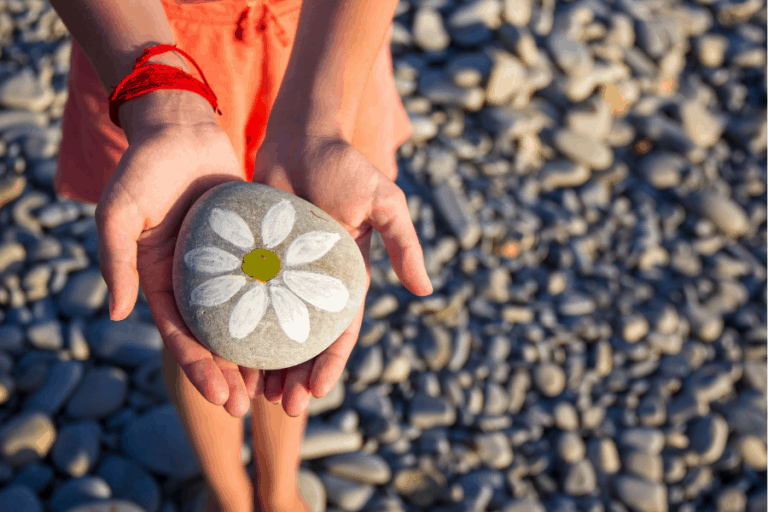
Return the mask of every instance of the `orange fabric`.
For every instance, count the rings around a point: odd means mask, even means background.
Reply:
[[[228,135],[243,168],[243,176],[249,182],[252,178],[256,153],[264,137],[268,115],[275,100],[287,66],[298,22],[301,0],[269,0],[263,1],[225,0],[203,3],[189,3],[185,0],[161,0],[178,47],[188,53],[197,63],[218,99],[222,116],[216,115],[217,122]],[[128,144],[122,130],[109,120],[108,94],[86,56],[73,39],[68,86],[69,94],[62,121],[62,137],[54,186],[55,192],[66,199],[96,204]],[[392,27],[377,57],[361,102],[351,143],[386,174],[396,173],[394,154],[398,147],[410,137],[413,130],[395,87],[389,43]],[[192,68],[193,76],[200,78]]]

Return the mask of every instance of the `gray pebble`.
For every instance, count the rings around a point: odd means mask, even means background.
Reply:
[[[591,463],[587,460],[582,460],[572,465],[568,465],[563,481],[563,488],[567,494],[574,496],[583,496],[591,493],[595,490],[597,483],[597,477]]]
[[[557,446],[558,456],[565,462],[573,464],[583,459],[586,454],[586,447],[582,439],[577,433],[568,431],[559,435]]]
[[[588,441],[587,454],[589,459],[597,472],[605,474],[613,474],[618,472],[621,467],[621,464],[618,451],[613,440],[608,438],[593,438]]]
[[[358,452],[334,455],[323,459],[322,463],[327,471],[336,476],[363,483],[377,485],[383,485],[390,481],[392,475],[389,465],[381,456],[373,454],[366,454]]]
[[[558,396],[565,389],[566,379],[565,373],[559,365],[551,363],[546,363],[535,366],[534,370],[533,379],[537,389],[544,395],[548,397]]]
[[[83,378],[82,382],[67,403],[65,411],[68,417],[75,419],[99,419],[110,415],[121,409],[128,391],[128,376],[122,369],[115,367],[100,367],[89,370]]]
[[[655,455],[661,453],[664,446],[665,440],[663,432],[657,429],[647,428],[630,428],[622,431],[620,435],[619,442],[624,446],[640,451]]]
[[[513,461],[513,451],[507,436],[501,432],[494,432],[486,434],[478,434],[474,436],[473,441],[476,448],[478,456],[483,463],[487,466],[494,469],[503,469],[508,467]]]
[[[161,502],[161,489],[154,477],[128,458],[114,455],[108,455],[101,462],[96,472],[109,486],[114,497],[138,504],[147,512],[159,512]]]
[[[99,457],[100,448],[99,441],[102,430],[98,423],[91,421],[82,422],[69,424],[63,427],[58,434],[56,441],[51,451],[51,460],[57,469],[73,478],[79,478],[91,471]]]
[[[624,450],[621,457],[623,470],[628,473],[651,482],[662,482],[664,475],[664,469],[662,457],[658,455],[640,451],[630,450]]]
[[[719,414],[711,414],[695,419],[689,426],[687,434],[691,442],[690,447],[698,456],[700,464],[705,465],[715,463],[722,455],[728,439],[729,431],[729,426],[725,419]]]
[[[90,502],[107,499],[112,497],[112,491],[105,480],[97,476],[87,475],[82,477],[68,480],[52,494],[49,503],[50,510],[53,512],[63,512],[71,509],[79,505],[83,505]]]
[[[55,442],[56,436],[56,429],[50,418],[45,412],[38,410],[34,411],[25,411],[18,414],[4,424],[0,429],[0,450],[3,462],[15,468],[22,467],[41,460],[45,458]]]
[[[39,349],[48,350],[57,350],[63,347],[64,341],[61,322],[57,320],[46,321],[35,323],[27,327],[27,338],[32,346]]]
[[[614,479],[614,490],[621,500],[627,505],[643,512],[666,512],[668,509],[667,494],[667,488],[664,484],[650,482],[631,476],[619,474]]]
[[[409,420],[412,426],[422,429],[427,429],[439,426],[449,426],[454,424],[456,420],[456,412],[455,407],[446,400],[440,397],[431,397],[424,394],[418,393],[409,401]]]
[[[83,363],[76,361],[55,361],[50,368],[45,383],[38,389],[24,400],[23,409],[28,410],[38,410],[50,415],[56,414],[73,393],[81,381],[83,374]]]
[[[375,492],[375,487],[372,485],[353,481],[323,472],[319,472],[318,475],[322,481],[326,491],[329,502],[340,507],[341,509],[356,512],[361,510]]]
[[[362,435],[358,432],[347,432],[334,427],[320,424],[308,423],[301,446],[301,456],[302,460],[309,460],[342,453],[356,452],[362,447],[363,443]]]
[[[431,8],[426,8],[422,7],[417,10],[413,18],[413,37],[417,45],[425,51],[438,51],[446,49],[450,43],[450,38],[443,25],[443,19],[439,12]]]
[[[185,479],[199,474],[200,468],[185,433],[180,419],[173,403],[169,403],[164,405],[150,409],[145,413],[129,422],[121,433],[120,444],[126,455],[151,471],[176,478]]]

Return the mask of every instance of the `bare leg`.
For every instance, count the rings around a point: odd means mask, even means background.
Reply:
[[[260,512],[282,511],[299,512],[303,510],[311,511],[298,492],[297,479],[300,462],[300,450],[308,416],[307,411],[295,418],[289,416],[285,413],[282,404],[272,404],[263,395],[259,395],[252,402],[252,427],[255,467],[255,477],[254,486],[257,496],[257,502]]]
[[[223,407],[212,404],[206,400],[192,384],[180,368],[174,356],[167,348],[163,347],[162,355],[164,372],[170,395],[176,406],[188,437],[198,460],[211,497],[215,498],[221,511],[242,512],[253,512],[253,489],[247,472],[241,458],[241,448],[243,440],[243,419],[232,417]]]

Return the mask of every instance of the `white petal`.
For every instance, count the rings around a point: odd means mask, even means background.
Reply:
[[[308,337],[310,328],[309,319],[309,314],[306,305],[288,289],[277,285],[270,286],[272,302],[279,323],[284,332],[290,339],[299,343],[303,343]]]
[[[295,210],[288,199],[283,199],[269,208],[262,220],[261,231],[261,236],[263,244],[268,248],[273,248],[282,242],[288,235],[294,226],[296,214]]]
[[[191,303],[202,306],[215,306],[224,303],[237,293],[246,283],[246,278],[241,275],[225,275],[210,279],[195,288],[191,294]]]
[[[256,282],[253,287],[241,296],[230,317],[229,324],[229,331],[231,336],[238,339],[242,339],[253,331],[263,316],[266,310],[269,301],[266,286],[262,283]]]
[[[284,257],[283,261],[286,265],[291,266],[307,263],[317,260],[328,252],[340,238],[339,233],[330,233],[318,231],[314,231],[302,235],[296,238],[289,246]]]
[[[228,272],[239,267],[241,262],[237,257],[223,250],[209,245],[196,248],[190,251],[184,255],[184,260],[188,267],[197,272],[214,274],[219,273]]]
[[[299,271],[283,271],[283,280],[292,292],[305,301],[320,309],[331,312],[337,312],[345,309],[349,296],[349,292],[341,281],[336,278],[318,273]]]
[[[232,211],[219,208],[212,208],[210,216],[210,224],[214,231],[229,242],[244,249],[249,249],[253,247],[254,243],[254,238],[246,222],[239,215]]]

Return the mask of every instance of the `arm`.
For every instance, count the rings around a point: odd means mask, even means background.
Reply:
[[[160,0],[127,1],[115,0],[48,0],[62,20],[72,36],[85,53],[98,75],[108,94],[130,73],[136,60],[146,48],[158,44],[176,44]],[[215,123],[214,113],[209,103],[199,95],[188,91],[170,90],[160,90],[145,94],[122,105],[119,110],[120,121],[128,140],[137,127],[167,121],[169,116],[175,120],[181,118],[196,122],[206,118]],[[174,51],[152,57],[149,61],[178,67],[189,73],[189,68],[181,55]]]
[[[394,0],[303,0],[294,44],[283,82],[272,110],[277,115],[269,117],[282,124],[288,120],[300,126],[309,125],[318,131],[336,135],[349,141],[353,132],[358,106],[376,57],[390,27],[398,1]]]

